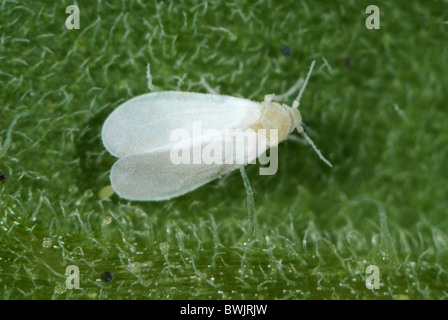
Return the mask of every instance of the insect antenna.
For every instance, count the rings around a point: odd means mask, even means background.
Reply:
[[[300,100],[305,89],[307,84],[310,77],[315,64],[315,60],[313,60],[310,67],[309,71],[303,84],[296,99],[294,101],[292,107],[296,109],[298,109],[298,108],[300,104]]]
[[[328,166],[332,167],[332,165],[322,154],[311,139],[305,132],[303,129],[302,125],[297,126],[297,130],[304,138],[307,142],[313,149],[322,161],[328,165]],[[294,101],[292,107],[298,109],[299,105],[300,105],[300,100],[302,96],[310,77],[313,70],[315,64],[315,60],[313,60],[305,80],[301,88],[297,97]]]

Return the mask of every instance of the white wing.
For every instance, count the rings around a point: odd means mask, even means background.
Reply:
[[[102,129],[102,140],[107,150],[113,155],[121,157],[148,152],[161,148],[172,146],[175,142],[170,141],[171,132],[175,129],[182,128],[188,131],[192,139],[198,138],[192,130],[193,122],[197,121],[201,122],[201,130],[215,129],[219,130],[240,128],[245,130],[262,116],[261,104],[245,99],[227,96],[185,92],[167,91],[145,94],[134,98],[122,104],[113,111],[106,120]]]
[[[170,152],[165,150],[127,156],[120,159],[113,165],[110,176],[112,188],[120,197],[131,200],[144,201],[156,201],[167,200],[187,193],[237,168],[239,165],[222,165],[212,164],[208,165],[198,164],[184,164],[174,165],[170,160]]]
[[[202,164],[174,164],[172,157],[172,148],[162,148],[145,153],[131,155],[121,158],[113,165],[110,176],[111,184],[114,190],[120,197],[131,200],[150,201],[154,201],[167,200],[187,193],[241,166],[242,162],[235,162],[236,158],[242,160],[242,158],[236,156],[240,151],[244,156],[244,162],[249,163],[254,162],[257,157],[267,149],[258,150],[255,144],[234,145],[232,141],[232,148],[233,152],[230,155],[224,152],[217,160],[221,163]],[[255,131],[251,131],[247,136],[257,139],[267,139],[262,135],[258,135]],[[204,143],[200,146],[201,153],[205,151],[208,144]],[[195,145],[191,143],[190,155],[192,155]],[[227,142],[223,140],[223,145]]]

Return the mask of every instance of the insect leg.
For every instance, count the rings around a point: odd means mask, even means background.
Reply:
[[[292,87],[286,92],[282,94],[278,95],[273,94],[267,95],[266,94],[264,100],[265,102],[280,101],[285,101],[295,92],[302,86],[304,80],[301,76]]]

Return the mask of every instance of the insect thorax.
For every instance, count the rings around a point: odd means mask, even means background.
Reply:
[[[262,114],[259,120],[254,123],[251,128],[255,130],[262,129],[266,129],[266,133],[268,138],[268,142],[270,142],[270,129],[278,129],[278,143],[286,139],[289,133],[293,131],[296,126],[297,120],[300,124],[301,119],[298,110],[290,108],[290,107],[273,102],[262,102]]]

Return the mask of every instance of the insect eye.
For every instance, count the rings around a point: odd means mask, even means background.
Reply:
[[[307,132],[309,127],[310,127],[310,125],[308,121],[303,119],[302,120],[302,126],[304,131]]]

